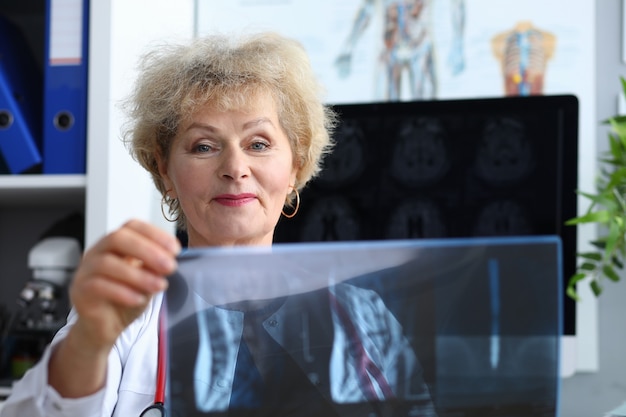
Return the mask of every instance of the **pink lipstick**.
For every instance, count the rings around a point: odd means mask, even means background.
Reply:
[[[222,205],[230,207],[239,207],[247,204],[255,200],[256,196],[250,193],[243,193],[241,194],[222,194],[214,197],[214,201]]]

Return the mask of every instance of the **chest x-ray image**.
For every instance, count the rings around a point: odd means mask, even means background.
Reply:
[[[422,241],[418,240],[277,245],[270,249],[190,250],[181,256],[166,296],[168,339],[168,405],[172,416],[270,415],[275,416],[469,416],[478,411],[484,416],[549,415],[527,413],[554,409],[556,403],[559,316],[558,307],[558,240],[541,238],[513,239],[497,238],[485,240]],[[518,319],[519,307],[530,300],[537,308]],[[535,261],[519,264],[527,255]]]

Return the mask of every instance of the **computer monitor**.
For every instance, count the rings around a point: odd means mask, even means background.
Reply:
[[[576,269],[577,228],[563,223],[577,215],[578,153],[578,100],[574,95],[428,101],[340,104],[333,106],[341,118],[335,135],[336,147],[326,160],[320,176],[312,181],[301,193],[301,202],[297,216],[279,221],[274,242],[297,242],[423,238],[556,235],[562,240],[563,277],[566,282]],[[563,292],[563,349],[575,349],[576,304]],[[572,352],[562,352],[563,358],[575,358]],[[562,364],[565,372],[573,367],[569,364]]]

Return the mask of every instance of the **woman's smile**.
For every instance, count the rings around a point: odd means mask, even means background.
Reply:
[[[217,196],[212,199],[219,204],[229,207],[240,207],[255,201],[257,197],[253,194],[249,193],[244,193],[240,194],[222,194]]]

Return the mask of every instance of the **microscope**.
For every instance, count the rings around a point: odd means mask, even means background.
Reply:
[[[3,336],[3,340],[9,343],[2,343],[10,346],[10,357],[3,357],[6,366],[10,362],[10,373],[12,378],[18,378],[39,359],[44,349],[56,332],[64,325],[70,306],[68,292],[68,286],[79,263],[82,255],[81,245],[77,239],[70,237],[47,237],[40,240],[28,253],[28,266],[32,271],[32,276],[20,292],[17,301],[18,308],[13,314]]]
[[[69,308],[67,292],[67,287],[81,258],[81,250],[79,242],[75,239],[70,237],[47,237],[37,243],[30,251],[28,255],[28,265],[33,274],[20,293],[17,301],[21,311],[18,322],[13,324],[18,328],[29,330],[57,331],[64,322]]]

